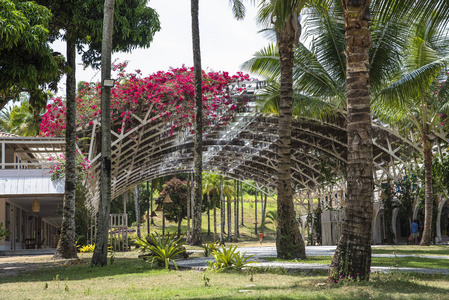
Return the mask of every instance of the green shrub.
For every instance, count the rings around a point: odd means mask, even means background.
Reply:
[[[215,241],[217,242],[206,243],[203,247],[205,250],[205,256],[207,257],[209,253],[212,253],[214,251],[218,251],[219,249],[219,241]]]
[[[215,258],[215,262],[208,262],[208,268],[217,271],[221,271],[229,269],[233,269],[240,270],[248,264],[256,262],[254,261],[248,261],[253,255],[246,256],[246,251],[243,254],[237,251],[237,246],[233,246],[231,245],[229,249],[221,245],[221,249],[215,250],[212,252],[212,256]]]
[[[185,248],[183,246],[184,242],[180,242],[181,238],[176,240],[174,237],[176,234],[164,236],[157,234],[151,234],[148,236],[150,240],[148,241],[143,239],[137,238],[134,243],[139,246],[139,251],[148,253],[151,255],[151,259],[149,261],[152,266],[155,262],[159,267],[163,267],[168,270],[171,261],[178,271],[178,268],[174,259],[178,254],[185,252]]]
[[[1,241],[10,234],[9,230],[5,228],[4,230],[3,225],[3,223],[0,223],[0,241]]]

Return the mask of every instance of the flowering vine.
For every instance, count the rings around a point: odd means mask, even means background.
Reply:
[[[112,129],[118,134],[123,134],[138,125],[137,119],[146,119],[152,122],[163,121],[167,123],[171,131],[179,127],[193,128],[194,119],[194,74],[193,69],[184,66],[166,71],[160,71],[146,77],[142,77],[141,71],[137,70],[133,73],[125,73],[127,62],[114,65],[113,70],[117,72],[117,81],[111,92],[111,111]],[[228,88],[231,83],[238,81],[249,80],[249,75],[240,72],[235,75],[231,76],[226,72],[208,72],[202,71],[203,84],[202,88],[203,94],[203,113],[205,117],[204,126],[219,126],[229,121],[231,113],[237,108],[237,104],[232,102]],[[77,126],[86,129],[92,127],[101,114],[101,83],[84,83],[84,87],[77,93]],[[58,136],[63,134],[65,130],[65,119],[66,109],[65,102],[59,98],[55,98],[52,103],[47,105],[47,110],[42,119],[40,136]]]

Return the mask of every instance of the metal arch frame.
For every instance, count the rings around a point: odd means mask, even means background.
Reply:
[[[122,122],[122,133],[112,132],[114,138],[112,143],[113,171],[112,186],[113,197],[121,193],[130,185],[171,173],[192,173],[193,153],[189,150],[193,142],[193,136],[188,134],[188,130],[179,127],[174,130],[160,116],[150,117],[151,107],[143,118],[133,114],[131,116],[137,125],[126,133]],[[234,179],[243,180],[250,178],[262,186],[275,186],[277,158],[277,121],[275,117],[252,113],[249,109],[234,116],[229,124],[220,129],[209,127],[204,134],[204,143],[208,150],[203,152],[205,157],[204,170],[215,171]],[[293,185],[297,188],[313,189],[319,182],[319,172],[317,165],[323,157],[345,163],[347,147],[344,120],[337,120],[333,122],[326,122],[310,118],[294,118],[292,124],[293,138],[292,145],[297,145],[292,154]],[[375,166],[382,174],[376,177],[381,180],[385,175],[391,177],[391,163],[386,169],[383,165],[388,159],[400,166],[406,163],[401,157],[402,152],[417,151],[417,146],[392,131],[373,124],[378,134],[372,139],[376,150]],[[97,180],[100,174],[97,135],[98,120],[94,120],[94,124],[91,131],[85,131],[84,136],[90,136],[88,155],[93,165],[94,180],[88,179],[92,192],[91,206],[95,207],[99,197]],[[255,97],[244,96],[253,100]],[[173,135],[168,134],[172,129]]]

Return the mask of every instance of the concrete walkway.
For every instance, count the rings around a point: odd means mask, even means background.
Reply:
[[[329,267],[329,264],[320,264],[293,262],[276,262],[263,260],[266,257],[276,257],[277,255],[275,247],[239,247],[240,252],[246,252],[247,255],[255,255],[251,260],[258,262],[250,265],[250,266],[265,268],[282,268],[290,272],[309,273],[317,273],[317,272],[325,274]],[[443,269],[416,268],[400,267],[383,267],[371,266],[371,272],[412,272],[434,274],[444,274],[449,275],[449,269]],[[205,270],[207,266],[206,261],[214,261],[214,257],[196,257],[182,260],[177,260],[178,267],[183,268],[188,268],[201,270]],[[335,253],[336,246],[306,246],[306,256],[331,256]],[[398,257],[415,257],[438,258],[449,259],[449,256],[427,255],[395,255]],[[394,257],[394,255],[386,254],[374,254],[373,257]]]

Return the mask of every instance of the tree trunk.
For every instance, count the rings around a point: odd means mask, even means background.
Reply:
[[[191,0],[192,35],[193,53],[195,80],[195,126],[194,130],[195,134],[194,153],[194,193],[193,216],[191,243],[193,245],[202,246],[202,118],[202,86],[201,63],[200,42],[198,9],[199,11],[199,0]]]
[[[140,222],[141,216],[140,211],[140,207],[139,190],[139,186],[140,185],[136,184],[134,190],[135,209],[136,219],[137,233],[137,237],[140,238],[141,238]]]
[[[181,226],[182,218],[179,218],[178,223],[178,227],[177,236],[178,240],[181,236]]]
[[[210,197],[209,193],[207,193],[208,203],[207,215],[208,225],[207,223],[208,227],[208,231],[207,234],[209,237],[211,233],[210,222],[211,224],[210,219]]]
[[[147,180],[146,184],[147,196],[147,210],[148,214],[146,218],[147,220],[147,236],[149,235],[150,231],[150,220],[151,216],[150,203],[150,196],[149,183]]]
[[[432,143],[429,139],[427,133],[422,137],[424,165],[425,171],[425,209],[424,224],[423,235],[421,239],[420,246],[429,246],[431,242],[432,223],[433,201],[432,176]]]
[[[221,209],[220,207],[221,221],[220,242],[221,245],[224,245],[224,238],[225,220],[225,206],[223,192],[223,176],[220,176],[220,201]]]
[[[241,204],[241,226],[244,226],[244,211],[243,194],[243,182],[240,183],[240,188]]]
[[[297,16],[290,15],[287,19],[281,32],[277,33],[281,72],[280,83],[279,131],[278,162],[278,173],[277,188],[278,196],[277,205],[278,221],[276,241],[277,254],[279,258],[287,259],[298,258],[305,258],[305,246],[299,230],[299,224],[297,220],[293,202],[291,170],[291,132],[292,116],[293,80],[293,46],[296,41],[296,36],[298,32],[297,26],[300,26],[297,20]]]
[[[214,197],[214,203],[213,212],[214,228],[214,242],[218,241],[217,240],[217,224],[216,207],[216,197]]]
[[[330,276],[335,280],[339,280],[340,276],[363,280],[369,280],[371,261],[371,250],[373,203],[373,159],[370,102],[369,56],[368,52],[372,43],[369,28],[370,13],[369,8],[370,0],[360,0],[354,1],[344,0],[346,42],[347,74],[348,141],[347,188],[346,216],[342,234],[330,267]]]
[[[238,214],[239,210],[238,203],[239,205],[239,184],[236,180],[235,188],[236,186],[236,196],[234,200],[234,239],[236,243],[239,236],[239,218]]]
[[[255,217],[254,230],[256,238],[257,238],[258,232],[257,227],[258,223],[258,219],[257,202],[257,196],[258,192],[256,188],[255,193]]]
[[[76,151],[76,87],[76,56],[75,41],[68,37],[67,42],[67,61],[71,70],[67,75],[66,88],[66,103],[67,107],[66,114],[66,152],[65,175],[65,188],[63,208],[63,220],[61,226],[61,232],[59,241],[53,259],[62,259],[77,258],[75,231],[75,205],[76,183]],[[66,35],[70,37],[70,32]]]
[[[151,225],[156,225],[154,224],[153,213],[153,188],[154,184],[153,180],[151,180],[151,184],[150,199],[150,213]]]
[[[192,192],[191,183],[192,183],[190,179],[193,177],[191,176],[189,176],[189,178],[187,182],[187,192],[188,190],[187,197],[187,226],[186,239],[186,243],[189,244],[190,242],[190,226],[191,210],[191,206]]]
[[[98,217],[98,226],[95,250],[91,261],[92,265],[98,265],[103,266],[107,264],[109,220],[110,216],[111,188],[111,126],[110,97],[111,87],[104,86],[104,79],[111,79],[111,58],[112,44],[113,22],[115,0],[105,0],[104,9],[103,34],[102,45],[101,77],[102,81],[101,92],[101,122],[102,130],[101,153],[100,194]]]
[[[228,195],[227,198],[227,216],[228,234],[228,241],[232,241],[232,230],[231,209],[231,199]]]
[[[267,198],[267,194],[264,195],[265,197],[264,202],[262,202],[262,217],[261,224],[262,222],[261,228],[261,232],[264,233],[265,225],[266,217],[265,219],[266,214]],[[265,192],[267,192],[267,190],[265,187]],[[263,197],[263,195],[261,196]]]

